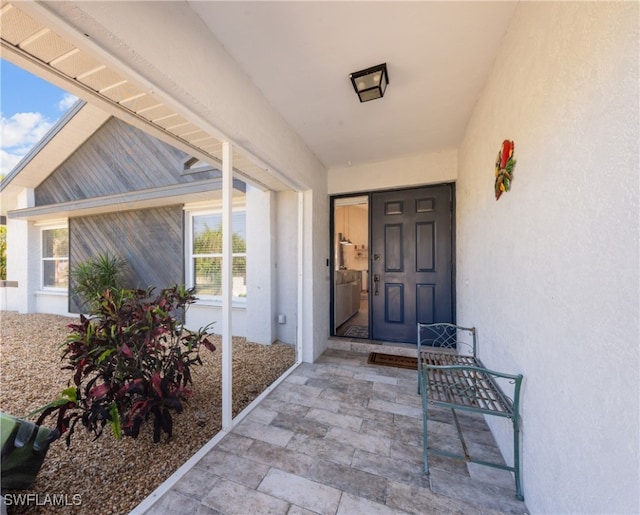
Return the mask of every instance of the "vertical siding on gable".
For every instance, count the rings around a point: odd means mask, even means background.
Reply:
[[[129,192],[214,178],[216,174],[212,171],[189,175],[181,175],[184,160],[188,157],[185,153],[115,118],[111,118],[57,169],[35,189],[35,204],[39,206]]]
[[[70,267],[105,252],[123,257],[128,265],[125,271],[125,287],[145,289],[153,285],[157,290],[184,282],[183,213],[181,204],[159,208],[129,211],[69,219]],[[73,292],[73,278],[71,284],[69,299],[69,312],[80,313],[80,301]]]

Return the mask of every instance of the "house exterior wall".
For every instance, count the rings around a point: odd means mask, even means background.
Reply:
[[[74,317],[78,316],[73,312],[69,311],[68,293],[66,293],[37,290],[34,297],[35,303],[35,307],[32,312],[39,313],[43,313]]]
[[[17,209],[113,195],[124,195],[134,191],[195,182],[219,177],[221,172],[209,170],[182,174],[187,154],[115,118],[111,118],[35,189],[26,189],[19,195]],[[184,207],[174,199],[166,199],[169,206],[125,211],[127,205],[124,201],[107,213],[61,220],[69,229],[70,240],[69,261],[71,267],[104,251],[125,258],[127,262],[124,280],[126,287],[141,288],[154,287],[158,289],[184,282]],[[1,288],[2,308],[23,313],[48,313],[73,316],[81,311],[79,299],[66,291],[41,288],[41,228],[49,222],[35,223],[8,217],[9,257],[8,272],[17,287]],[[187,321],[191,327],[201,327],[221,317],[221,302],[201,303],[189,313]],[[245,303],[237,302],[233,310],[233,335],[246,336]]]
[[[336,194],[402,188],[455,181],[457,174],[457,149],[450,149],[439,152],[416,155],[404,156],[386,161],[369,163],[361,165],[333,168],[328,171],[328,194]]]
[[[68,316],[73,316],[68,309],[68,297],[66,292],[43,289],[42,284],[42,268],[41,241],[43,225],[23,220],[16,220],[9,218],[7,222],[7,273],[10,281],[18,286],[2,288],[3,301],[2,309],[24,313],[47,313]],[[30,207],[33,203],[33,190],[25,188],[19,196],[18,207]]]
[[[489,368],[524,374],[522,406],[523,438],[522,466],[526,503],[531,513],[639,513],[639,440],[639,234],[638,3],[521,2],[518,6],[488,81],[474,111],[458,154],[459,164],[457,187],[457,303],[458,323],[478,326],[480,355]],[[496,201],[493,194],[494,162],[503,139],[514,140],[516,164],[511,191]],[[511,439],[509,427],[492,420],[491,424],[507,458]]]
[[[69,223],[69,238],[70,242],[69,261],[71,268],[95,256],[106,253],[123,258],[126,262],[123,272],[123,283],[125,287],[135,289],[155,288],[157,292],[172,285],[184,283],[184,262],[183,213],[182,204],[159,208],[116,212],[84,217],[70,218]],[[69,311],[76,313],[81,313],[82,301],[72,292],[69,301]],[[75,290],[72,276],[71,281],[71,291]]]
[[[214,324],[209,329],[210,332],[220,334],[222,330],[223,319],[222,314],[222,305],[221,301],[198,301],[189,307],[187,312],[185,326],[193,331],[204,327],[210,324]],[[247,310],[244,302],[233,301],[232,306],[232,336],[247,337]]]
[[[69,315],[66,296],[54,291],[45,291],[41,286],[42,279],[41,266],[41,227],[32,222],[7,218],[7,271],[8,279],[19,286],[3,288],[4,302],[4,309],[26,313],[38,312],[41,308],[48,313],[64,315]],[[30,188],[25,188],[17,195],[16,204],[17,209],[33,207],[34,203],[34,190]]]
[[[7,219],[7,279],[18,285],[17,287],[3,288],[4,302],[4,309],[18,311],[22,313],[27,313],[29,306],[28,298],[24,293],[25,289],[29,286],[30,277],[29,270],[28,253],[29,243],[29,223],[25,221]]]
[[[276,196],[277,200],[276,214],[278,243],[276,247],[276,315],[284,315],[286,320],[282,323],[278,322],[276,326],[276,338],[284,343],[293,344],[297,342],[297,315],[298,311],[297,300],[297,282],[298,278],[297,259],[298,250],[297,235],[297,223],[298,201],[296,192],[278,192]]]
[[[215,177],[214,173],[209,171],[196,174],[182,175],[183,162],[188,156],[183,152],[115,118],[111,118],[57,169],[35,189],[35,205],[39,206],[102,196],[122,194],[141,190],[186,183]]]
[[[244,336],[255,342],[269,344],[277,339],[292,344],[297,342],[297,258],[297,194],[293,192],[266,192],[247,185],[248,197],[235,199],[247,213],[247,235],[251,251],[247,261],[250,291],[247,299],[235,299],[232,308],[232,331],[234,336]],[[221,209],[220,200],[186,204],[176,204],[157,208],[128,210],[124,201],[110,212],[61,220],[69,228],[70,240],[69,263],[72,268],[79,263],[104,252],[122,257],[127,261],[124,284],[132,288],[163,287],[185,282],[185,243],[184,210]],[[165,186],[184,181],[180,173],[186,155],[113,118],[94,135],[38,188],[40,202],[45,205],[102,195],[127,194],[130,188],[148,188],[153,174],[157,172],[159,184]],[[22,279],[17,287],[5,287],[0,293],[3,309],[16,309],[22,313],[39,312],[72,316],[82,311],[80,299],[64,290],[46,290],[39,287],[41,261],[40,248],[40,226],[49,222],[34,223],[10,218],[10,236],[19,238],[11,245],[10,276]],[[200,298],[187,314],[187,326],[196,329],[214,322],[212,330],[220,333],[222,325],[221,299]],[[35,202],[34,190],[24,190],[18,207],[32,207]],[[194,177],[209,179],[213,172],[198,172],[186,176],[191,182]],[[275,322],[279,313],[286,315],[284,323]],[[277,251],[278,237],[286,248]],[[145,169],[140,178],[128,176]],[[167,204],[177,200],[168,198]]]
[[[277,271],[276,250],[278,238],[276,220],[276,193],[271,191],[261,191],[248,185],[246,194],[247,202],[246,220],[247,240],[250,244],[247,254],[247,286],[246,309],[250,314],[251,324],[247,326],[247,332],[246,336],[249,341],[262,344],[270,344],[277,339],[276,326],[277,297],[276,276]]]

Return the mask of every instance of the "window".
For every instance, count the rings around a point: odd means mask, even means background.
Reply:
[[[68,227],[57,227],[42,229],[42,288],[68,289],[69,268],[68,247]]]
[[[198,295],[205,296],[222,296],[222,212],[202,212],[190,214],[190,229],[191,237],[188,243],[188,276]],[[232,222],[232,296],[236,298],[246,297],[246,211],[233,211]]]

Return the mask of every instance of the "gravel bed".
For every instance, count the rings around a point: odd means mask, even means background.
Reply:
[[[188,401],[182,414],[174,416],[173,438],[167,440],[165,434],[159,444],[152,443],[151,427],[142,427],[139,439],[125,438],[116,441],[108,428],[97,441],[78,424],[68,449],[63,438],[52,444],[32,489],[12,493],[36,493],[41,500],[46,495],[67,495],[71,505],[81,494],[81,504],[67,506],[31,505],[27,508],[9,507],[9,513],[71,513],[100,515],[128,513],[219,431],[221,426],[221,343],[219,336],[213,338],[218,350],[212,353],[203,348],[200,352],[205,366],[193,368],[193,395]],[[56,398],[71,378],[71,371],[61,369],[61,346],[68,334],[67,324],[75,320],[65,317],[41,314],[20,315],[14,312],[0,312],[0,410],[21,418]],[[233,338],[233,414],[237,414],[295,362],[295,347],[280,343],[265,346],[246,342],[245,338]]]

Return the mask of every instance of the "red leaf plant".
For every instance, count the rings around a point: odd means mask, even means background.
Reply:
[[[39,426],[48,416],[57,416],[56,427],[62,433],[68,432],[66,440],[68,446],[78,421],[98,438],[109,423],[116,438],[122,435],[137,438],[144,423],[153,419],[153,442],[159,442],[163,433],[171,438],[173,427],[171,411],[180,414],[183,409],[183,403],[192,393],[188,386],[192,385],[191,366],[203,364],[199,354],[200,344],[210,351],[215,351],[215,347],[208,337],[209,325],[195,332],[187,330],[183,324],[188,306],[196,301],[193,291],[177,285],[154,296],[152,288],[145,290],[124,290],[113,294],[108,290],[100,297],[99,308],[93,317],[80,316],[80,322],[70,324],[71,333],[63,345],[62,359],[69,363],[62,367],[73,371],[73,376],[61,397],[40,409]]]

